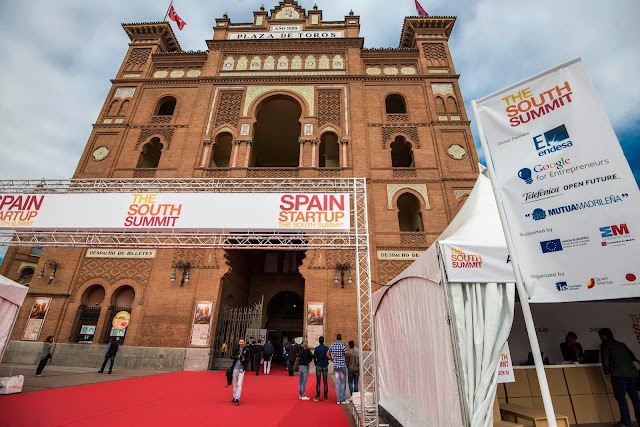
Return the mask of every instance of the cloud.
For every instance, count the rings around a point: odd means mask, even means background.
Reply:
[[[114,77],[127,50],[129,41],[119,23],[159,21],[164,17],[166,6],[152,0],[138,0],[134,2],[99,2],[31,0],[27,2],[0,2],[0,32],[5,48],[0,77],[4,84],[0,104],[0,179],[45,178],[66,178],[72,176],[111,85],[109,80]],[[596,0],[539,0],[535,2],[516,2],[509,0],[440,0],[421,3],[431,15],[456,15],[457,21],[450,42],[456,70],[461,76],[461,89],[467,103],[574,57],[582,57],[598,91],[634,170],[638,172],[640,143],[635,136],[640,120],[637,104],[640,94],[640,52],[636,45],[640,37],[640,27],[635,22],[640,13],[640,3],[636,0],[617,0],[614,7]],[[344,2],[317,0],[325,21],[344,19],[351,9],[361,17],[361,31],[366,47],[397,47],[405,16],[416,14],[412,1],[355,0]],[[187,25],[182,32],[174,28],[183,50],[206,50],[205,40],[212,38],[215,19],[227,12],[232,22],[252,22],[253,10],[259,10],[260,2],[245,0],[223,3],[204,0],[174,0],[174,6]],[[313,6],[314,0],[304,0],[299,3],[308,10]],[[276,0],[264,3],[268,11],[277,5]]]

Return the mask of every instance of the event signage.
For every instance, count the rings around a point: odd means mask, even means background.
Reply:
[[[121,258],[144,259],[151,259],[156,257],[156,249],[147,249],[143,250],[133,249],[104,248],[105,249],[93,248],[86,251],[85,257],[90,258]]]
[[[377,258],[380,260],[410,260],[412,261],[417,259],[424,254],[424,251],[405,251],[399,250],[395,251],[385,250],[377,250]]]
[[[190,345],[196,347],[208,347],[211,327],[213,308],[213,302],[209,301],[198,301],[195,308],[191,334]]]
[[[511,355],[509,348],[508,342],[505,343],[501,352],[498,367],[498,376],[497,383],[504,383],[515,382],[515,376],[513,370],[513,365]]]
[[[344,38],[344,31],[329,30],[315,31],[283,31],[280,29],[273,29],[269,32],[232,32],[227,34],[227,39],[234,40],[274,39],[309,39],[332,38]]]
[[[217,231],[263,231],[272,230],[291,231],[314,230],[348,231],[350,227],[350,199],[347,193],[129,193],[39,194],[0,194],[0,229],[25,230],[96,230]]]
[[[555,302],[637,297],[640,293],[640,192],[608,119],[582,62],[576,59],[478,101],[476,109],[477,119],[483,128],[490,157],[501,194],[508,228],[530,302]]]
[[[448,281],[454,283],[464,282],[481,283],[513,283],[515,280],[508,252],[506,248],[489,247],[480,245],[467,244],[465,241],[464,247],[448,243],[442,244],[445,258],[445,264]]]
[[[38,339],[48,312],[52,299],[48,297],[37,297],[34,302],[22,337],[23,340],[37,341]]]

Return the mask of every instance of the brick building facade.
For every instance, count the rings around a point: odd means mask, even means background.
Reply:
[[[122,25],[131,41],[76,169],[74,178],[302,178],[367,177],[372,279],[374,291],[412,263],[410,253],[423,252],[452,220],[477,179],[478,161],[448,42],[455,17],[406,17],[398,49],[366,49],[359,34],[360,18],[351,12],[343,21],[325,22],[318,7],[305,11],[295,1],[285,0],[271,10],[256,10],[252,23],[234,24],[225,16],[215,21],[213,39],[206,41],[207,51],[183,52],[168,22]],[[208,344],[213,347],[217,314],[223,305],[245,307],[264,299],[261,325],[275,342],[305,334],[305,305],[311,301],[325,304],[324,334],[332,339],[339,332],[346,339],[357,339],[358,314],[355,285],[335,283],[336,264],[354,263],[352,252],[337,250],[282,251],[202,249],[158,249],[146,257],[93,257],[86,248],[46,247],[42,254],[29,248],[10,248],[0,269],[8,278],[30,282],[30,290],[13,332],[12,350],[6,355],[27,363],[35,345],[22,339],[35,298],[52,298],[38,341],[54,334],[61,349],[54,363],[93,366],[111,332],[111,318],[125,308],[131,315],[122,354],[132,360],[128,366],[164,369],[206,369],[211,365],[209,348],[192,348],[190,341],[196,301],[213,301],[213,321]],[[83,338],[81,326],[95,325],[95,335]],[[175,266],[189,261],[188,281],[180,285],[186,269]]]

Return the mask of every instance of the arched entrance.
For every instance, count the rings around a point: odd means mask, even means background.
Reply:
[[[275,295],[269,302],[267,308],[267,316],[266,327],[269,332],[269,337],[272,342],[281,344],[287,341],[303,335],[303,326],[304,304],[303,297],[294,292],[288,291],[284,291]]]
[[[300,150],[299,139],[301,132],[300,118],[302,111],[300,104],[291,97],[283,95],[275,95],[264,100],[257,108],[256,120],[254,131],[254,143],[251,155],[250,167],[298,167]]]

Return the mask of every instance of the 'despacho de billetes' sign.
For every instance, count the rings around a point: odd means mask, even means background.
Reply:
[[[0,229],[28,230],[138,230],[195,231],[199,230],[214,231],[239,230],[247,231],[282,230],[298,231],[315,230],[348,231],[350,227],[350,200],[348,194],[338,193],[88,193],[84,194],[0,194]]]

